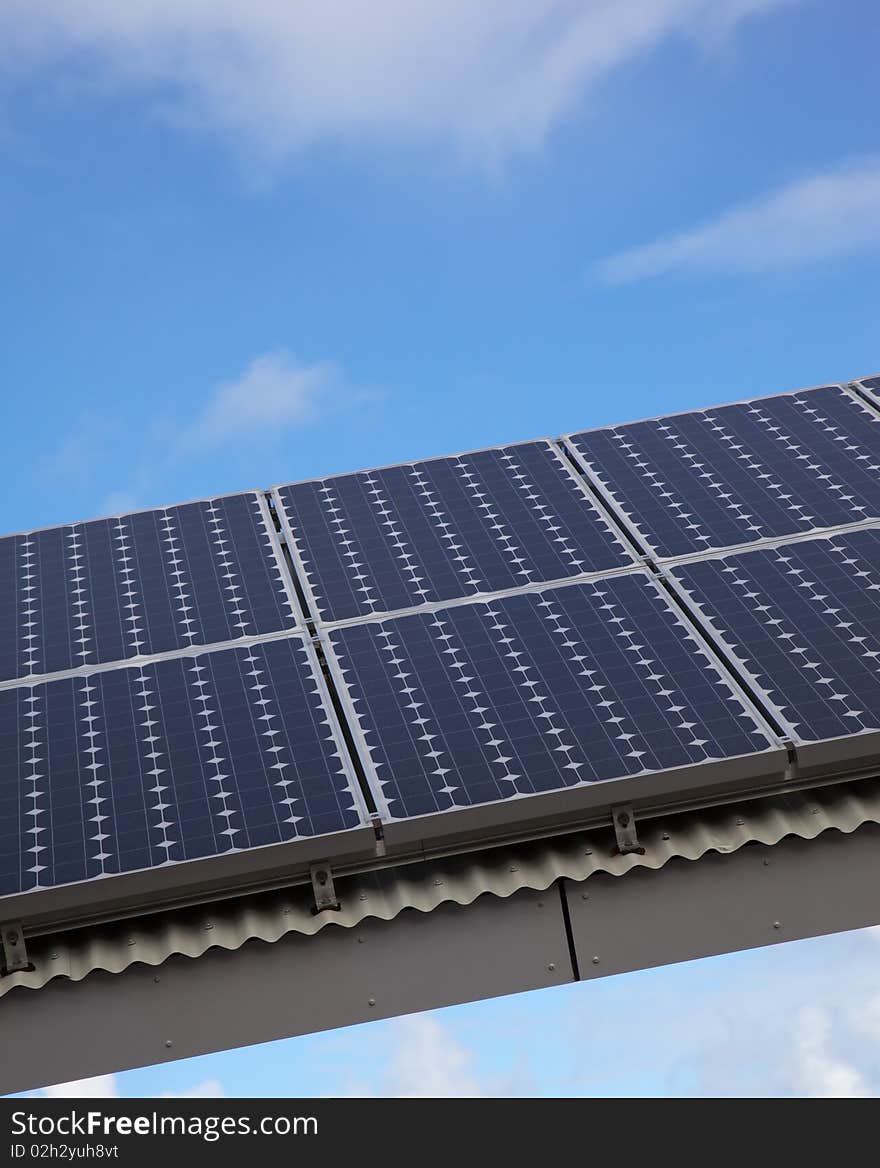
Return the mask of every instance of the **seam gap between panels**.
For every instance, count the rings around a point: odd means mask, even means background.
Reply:
[[[289,545],[287,532],[279,514],[273,492],[270,488],[264,495],[274,524],[286,569],[304,616],[306,630],[320,668],[322,676],[342,738],[342,744],[347,754],[378,840],[382,838],[382,828],[374,795],[367,779],[362,760],[356,747],[352,729],[325,654],[324,647],[318,634],[316,618],[309,604],[306,590],[296,570],[296,564]]]
[[[368,780],[361,756],[357,749],[355,737],[346,712],[345,705],[338,691],[335,678],[328,662],[322,642],[315,632],[313,623],[309,621],[312,644],[336,718],[343,740],[343,744],[351,762],[354,775],[361,790],[377,840],[382,840],[384,834],[378,808],[374,794]]]
[[[858,382],[849,382],[846,386],[857,398],[860,404],[868,407],[880,421],[880,404],[875,400],[864,390]]]
[[[650,554],[646,547],[641,546],[641,538],[637,532],[628,525],[623,517],[619,514],[617,505],[613,499],[608,496],[602,487],[589,472],[570,446],[565,438],[560,438],[555,441],[563,456],[585,487],[592,501],[598,504],[598,508],[603,515],[607,515],[614,525],[625,546],[642,562],[650,562]]]
[[[309,605],[305,590],[298,576],[287,538],[287,534],[281,522],[274,497],[271,491],[267,491],[264,495],[272,520],[282,554],[283,564],[287,571],[289,581],[293,588],[300,606],[308,633],[313,639],[315,632],[315,619]]]
[[[700,563],[762,551],[770,551],[815,540],[841,538],[865,530],[880,529],[880,517],[874,517],[845,524],[814,528],[809,530],[776,537],[767,537],[743,543],[710,548],[700,551],[685,553],[677,556],[657,557],[658,570],[686,567],[694,563]]]
[[[797,761],[791,757],[794,747],[790,733],[779,721],[775,711],[756,690],[751,680],[741,672],[736,662],[729,658],[724,647],[716,641],[711,630],[704,624],[700,613],[692,609],[678,589],[672,586],[667,572],[663,568],[654,570],[652,574],[663,594],[675,610],[681,614],[707,650],[724,677],[728,676],[733,680],[735,689],[741,690],[749,702],[788,751],[790,764]]]

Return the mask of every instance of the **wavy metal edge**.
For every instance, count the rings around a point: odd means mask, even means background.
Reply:
[[[880,778],[651,819],[638,826],[644,854],[619,855],[611,828],[415,863],[335,879],[341,910],[313,915],[310,889],[306,886],[79,931],[34,939],[27,944],[34,969],[0,977],[0,998],[15,988],[39,989],[59,976],[77,982],[98,970],[117,975],[137,963],[155,967],[176,955],[197,959],[213,947],[233,951],[254,940],[272,944],[289,935],[313,936],[331,925],[350,929],[371,918],[389,922],[406,909],[427,913],[447,902],[467,906],[484,894],[505,898],[523,889],[544,891],[561,878],[580,882],[600,872],[619,877],[636,868],[660,869],[674,858],[695,862],[710,852],[727,854],[753,843],[772,846],[791,835],[808,841],[831,829],[848,835],[868,823],[880,824]]]

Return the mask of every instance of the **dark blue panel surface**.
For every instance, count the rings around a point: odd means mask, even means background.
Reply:
[[[842,536],[798,542],[772,550],[754,551],[674,568],[673,574],[758,681],[803,741],[818,741],[880,728],[880,531],[867,529]]]
[[[0,680],[61,671],[72,668],[294,628],[296,622],[257,494],[244,494],[0,539]]]
[[[770,744],[708,658],[647,578],[636,574],[341,628],[328,633],[392,817],[402,818],[764,751]]]
[[[880,517],[880,419],[863,403],[837,387],[828,387],[574,435],[571,441],[642,538],[647,550],[661,556],[677,556]]]
[[[632,562],[599,512],[595,509],[554,446],[544,441],[286,486],[277,491],[280,506],[288,519],[320,618],[328,621],[402,609],[428,602],[457,598],[624,566]]]
[[[164,661],[0,691],[0,896],[136,870],[357,827],[362,819],[315,681],[310,652],[300,638]]]

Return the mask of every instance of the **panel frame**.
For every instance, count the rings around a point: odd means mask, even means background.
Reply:
[[[625,558],[631,561],[616,568],[599,570],[553,581],[541,582],[541,587],[577,580],[586,580],[620,574],[640,566],[640,558],[633,548],[627,534],[608,507],[605,498],[589,488],[572,464],[562,439],[540,437],[406,461],[272,485],[270,492],[290,556],[310,614],[307,618],[318,629],[328,629],[369,622],[377,613],[362,614],[336,620],[326,620],[320,616],[318,602],[298,547],[296,537],[279,493],[284,488],[376,473],[382,471],[411,467],[484,453],[545,444],[555,451],[564,470],[578,488],[588,509],[604,520]],[[477,593],[445,601],[433,601],[394,610],[384,610],[378,614],[382,619],[477,600],[498,598],[530,587],[526,585],[507,589]]]
[[[863,407],[874,408],[880,415],[880,400],[869,401],[853,387],[858,383],[829,382],[768,395],[739,399],[705,407],[667,413],[609,425],[597,426],[564,434],[558,442],[566,450],[580,472],[634,545],[640,549],[640,556],[645,562],[666,565],[691,560],[701,560],[717,554],[726,554],[739,549],[773,545],[777,542],[791,542],[825,533],[835,534],[880,522],[880,516],[847,524],[814,528],[802,533],[798,532],[788,536],[770,537],[669,556],[661,554],[654,549],[648,536],[642,532],[601,481],[592,465],[576,447],[574,439],[580,435],[620,429],[649,422],[658,422],[739,405],[746,405],[826,389],[838,389]],[[870,395],[871,390],[862,391]]]
[[[250,885],[278,879],[289,879],[304,872],[315,862],[338,863],[369,859],[376,855],[376,836],[372,811],[368,806],[311,637],[306,631],[291,632],[227,643],[221,648],[200,646],[190,651],[163,655],[162,659],[190,659],[214,653],[282,640],[298,641],[304,648],[317,686],[319,702],[327,718],[360,821],[358,826],[316,836],[310,836],[147,868],[0,896],[0,920],[17,920],[43,924],[81,916],[87,917],[157,907],[165,901],[245,889]],[[137,668],[147,662],[140,661],[94,667],[81,667],[73,676]],[[10,688],[30,688],[40,682]]]
[[[364,775],[381,820],[386,844],[391,847],[418,846],[427,848],[512,832],[542,831],[592,820],[624,802],[643,810],[666,806],[687,800],[774,788],[792,779],[787,748],[723,659],[716,652],[714,663],[731,692],[739,699],[769,743],[763,751],[637,775],[586,783],[566,788],[404,818],[392,816],[331,636],[336,628],[319,629],[318,636]],[[629,569],[620,575],[637,575],[647,581],[683,628],[702,643],[706,639],[688,615],[671,604],[654,575],[644,569]],[[511,595],[536,594],[591,582],[578,578],[559,583],[533,584],[516,590]],[[418,614],[409,610],[397,616],[383,614],[355,624],[374,624]],[[495,597],[468,598],[465,603],[486,603]],[[437,611],[451,606],[439,604]]]

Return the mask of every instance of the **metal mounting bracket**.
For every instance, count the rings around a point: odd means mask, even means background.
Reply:
[[[639,844],[633,809],[631,805],[619,805],[612,808],[612,818],[616,839],[617,850],[621,855],[632,854],[645,855],[645,848]]]
[[[6,975],[27,970],[31,968],[28,958],[22,926],[18,921],[0,925],[0,940],[2,940],[2,949],[3,961],[0,975]]]
[[[335,891],[332,873],[329,865],[315,865],[310,868],[310,875],[315,904],[312,910],[313,915],[329,910],[334,911],[339,911],[341,907]]]

